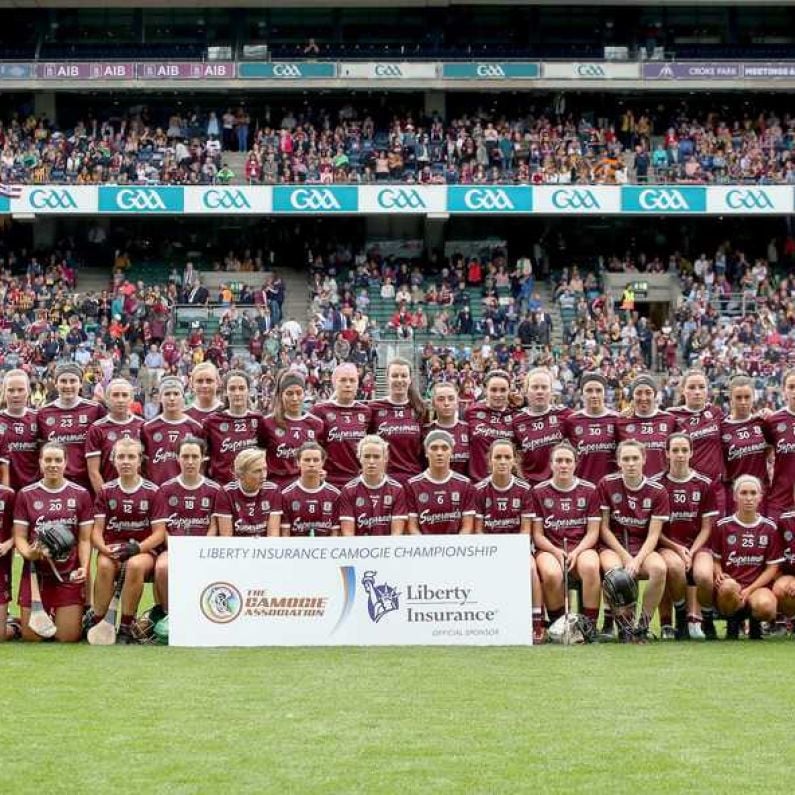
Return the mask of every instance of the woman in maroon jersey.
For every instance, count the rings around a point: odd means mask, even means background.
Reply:
[[[709,545],[712,528],[718,512],[714,505],[714,490],[719,487],[691,468],[692,448],[689,436],[681,431],[670,435],[667,443],[668,471],[657,479],[667,491],[669,498],[670,518],[661,535],[659,551],[667,566],[666,599],[672,599],[676,614],[676,629],[667,624],[661,614],[662,639],[670,638],[702,640],[716,638],[713,620],[713,568],[712,551]],[[691,613],[687,615],[688,585],[691,589]],[[698,617],[699,606],[704,619]]]
[[[405,486],[410,478],[420,473],[423,467],[423,437],[422,430],[427,414],[427,409],[416,387],[412,382],[412,367],[406,359],[394,358],[387,365],[388,396],[370,402],[371,416],[369,432],[386,439],[390,450],[387,465],[387,474]]]
[[[424,427],[424,436],[435,429],[442,429],[449,433],[454,438],[454,447],[451,465],[453,470],[463,475],[467,475],[470,455],[469,442],[469,431],[467,423],[459,418],[459,404],[458,391],[454,383],[448,382],[436,382],[432,388],[431,404],[433,409],[434,419]]]
[[[121,437],[113,446],[112,459],[119,477],[103,484],[95,499],[94,517],[95,521],[91,537],[92,545],[98,552],[92,604],[96,622],[103,618],[110,602],[121,565],[126,564],[124,583],[121,594],[121,618],[117,643],[133,643],[130,628],[137,612],[145,582],[152,578],[158,549],[165,540],[164,524],[155,520],[155,499],[158,492],[157,486],[141,477],[142,445],[137,438]]]
[[[488,476],[489,467],[488,456],[492,442],[498,439],[514,440],[513,426],[514,410],[510,405],[511,376],[503,370],[493,370],[488,373],[484,380],[485,399],[471,406],[467,411],[465,419],[469,428],[470,457],[469,474],[473,481],[477,482]]]
[[[665,586],[666,563],[656,550],[664,523],[668,521],[670,513],[667,493],[661,485],[645,477],[643,473],[645,450],[642,444],[635,440],[627,440],[620,443],[617,449],[619,472],[605,476],[600,482],[598,488],[602,517],[600,562],[604,572],[623,566],[633,578],[649,580],[643,596],[642,610],[634,630],[626,625],[622,627],[621,640],[626,641],[634,638],[642,642],[647,638],[650,621],[661,600]]]
[[[316,441],[308,441],[301,445],[297,453],[297,458],[300,474],[298,479],[282,491],[282,512],[280,532],[281,536],[314,537],[338,536],[340,531],[339,506],[340,491],[332,485],[323,481],[326,453]]]
[[[7,627],[8,615],[8,605],[11,601],[12,591],[12,571],[14,543],[13,532],[13,514],[15,498],[15,493],[7,486],[0,484],[0,642],[13,638],[15,634],[10,626]]]
[[[323,421],[319,418],[303,411],[306,384],[302,374],[286,369],[277,378],[276,385],[271,402],[271,413],[264,418],[264,441],[262,445],[267,453],[267,461],[271,480],[279,486],[284,487],[295,481],[299,474],[297,453],[304,443],[319,440],[323,432]]]
[[[713,538],[713,552],[715,559],[716,604],[721,614],[728,617],[726,639],[738,639],[740,622],[746,617],[750,619],[749,635],[750,639],[761,639],[761,621],[775,621],[777,601],[772,589],[784,559],[782,542],[775,524],[758,513],[763,495],[762,483],[752,475],[742,475],[735,481],[733,490],[736,508],[734,513],[718,522]]]
[[[224,487],[232,512],[232,531],[234,536],[251,537],[263,537],[269,535],[278,535],[282,512],[281,490],[273,483],[267,480],[266,452],[258,448],[248,448],[237,454],[234,465],[236,480]]]
[[[194,396],[194,400],[190,407],[186,410],[186,414],[202,424],[206,417],[215,412],[223,409],[223,404],[218,398],[219,376],[216,366],[212,362],[206,361],[196,365],[191,374],[190,383]]]
[[[345,536],[402,535],[407,519],[407,510],[404,490],[400,483],[386,475],[389,447],[383,439],[374,435],[367,435],[358,444],[358,456],[361,466],[361,474],[342,488],[339,504],[340,532]]]
[[[47,441],[42,447],[40,453],[41,480],[20,490],[14,508],[14,538],[17,551],[25,561],[20,585],[19,598],[24,640],[40,640],[29,627],[31,600],[30,564],[36,562],[43,608],[52,616],[57,629],[55,638],[63,642],[76,642],[81,638],[85,583],[89,572],[91,552],[90,536],[94,521],[90,495],[86,489],[67,480],[64,475],[66,470],[66,452],[61,444]],[[47,557],[37,542],[38,532],[58,525],[65,526],[74,534],[76,545],[62,562]]]
[[[370,407],[366,404],[356,400],[359,384],[359,372],[354,364],[347,362],[337,366],[332,373],[332,383],[334,390],[334,396],[331,400],[315,405],[310,412],[324,423],[318,440],[327,452],[326,479],[340,489],[359,474],[359,463],[357,457],[357,446],[367,433],[370,419]]]
[[[692,467],[718,485],[716,493],[716,506],[721,517],[726,513],[725,495],[719,486],[725,480],[725,469],[721,437],[721,426],[724,416],[720,408],[707,402],[708,384],[704,373],[698,370],[688,370],[682,378],[681,389],[684,400],[684,405],[672,408],[670,412],[677,418],[678,428],[690,436],[693,447]]]
[[[782,381],[783,393],[786,405],[781,409],[769,415],[765,421],[766,432],[768,441],[772,447],[775,458],[771,484],[766,503],[766,509],[769,516],[775,520],[782,512],[790,510],[792,505],[792,487],[795,480],[795,369],[789,369],[784,374]]]
[[[600,560],[595,548],[599,538],[601,515],[596,486],[575,476],[576,452],[569,442],[563,442],[553,448],[551,454],[552,478],[536,485],[533,490],[534,505],[533,538],[536,549],[536,561],[544,592],[544,599],[551,624],[563,614],[564,598],[564,566],[568,568],[571,577],[582,582],[583,612],[591,638],[596,634],[595,624],[598,617],[601,594]]]
[[[732,484],[741,474],[749,474],[758,478],[767,492],[768,478],[768,462],[770,447],[765,434],[765,422],[760,416],[753,414],[754,392],[753,382],[748,376],[740,375],[732,378],[729,383],[730,417],[722,419],[721,428],[721,438],[724,461],[726,469],[723,487],[725,491],[725,505],[732,505]],[[765,514],[765,501],[763,497],[761,512]]]
[[[16,491],[36,481],[40,477],[38,443],[38,417],[37,412],[28,407],[30,392],[29,376],[23,370],[15,369],[6,374],[3,384],[5,407],[0,413],[0,482]]]

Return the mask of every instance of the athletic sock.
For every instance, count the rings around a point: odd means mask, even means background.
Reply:
[[[560,608],[555,610],[552,610],[548,608],[547,611],[550,623],[553,623],[564,614],[564,609]]]
[[[583,608],[583,614],[595,623],[597,621],[599,612],[598,608]]]
[[[122,614],[120,621],[120,628],[124,628],[129,629],[135,617],[134,614]]]

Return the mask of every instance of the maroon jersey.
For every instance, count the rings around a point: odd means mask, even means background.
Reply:
[[[118,480],[107,481],[95,498],[94,513],[95,518],[104,518],[105,524],[103,539],[107,545],[125,542],[131,540],[142,542],[151,535],[151,526],[152,522],[169,518],[167,514],[158,516],[154,512],[156,507],[162,510],[162,505],[156,505],[157,486],[149,480],[141,479],[133,490],[126,490]]]
[[[319,441],[323,431],[323,421],[315,416],[306,413],[299,418],[292,419],[288,417],[284,417],[284,427],[279,426],[274,415],[270,414],[264,417],[261,446],[266,450],[267,456],[268,477],[279,486],[285,486],[295,481],[299,475],[297,459],[297,451],[306,441]]]
[[[658,411],[649,416],[640,416],[636,414],[628,417],[619,417],[617,428],[617,439],[619,443],[625,440],[634,439],[644,444],[646,456],[644,467],[644,474],[649,477],[654,477],[662,474],[667,470],[666,450],[667,438],[677,429],[677,422],[675,417],[667,412]]]
[[[465,417],[469,430],[470,451],[469,474],[473,481],[479,481],[489,476],[489,467],[488,454],[491,444],[497,439],[513,441],[513,431],[514,411],[509,408],[502,410],[491,409],[484,403],[476,403],[467,410]]]
[[[721,437],[725,468],[725,479],[729,491],[732,484],[740,475],[752,475],[758,478],[767,493],[768,487],[768,477],[767,462],[769,445],[765,435],[765,425],[763,420],[754,417],[744,420],[733,420],[726,417],[721,424]]]
[[[772,482],[767,498],[767,509],[770,514],[776,516],[791,506],[795,479],[795,415],[785,408],[770,415],[765,422],[765,428],[768,442],[773,448],[775,456]]]
[[[141,417],[133,416],[125,422],[121,423],[114,420],[108,415],[96,421],[89,429],[86,441],[85,450],[85,458],[100,457],[100,473],[105,482],[115,479],[117,475],[116,469],[111,460],[111,452],[116,441],[121,438],[127,438],[140,439],[142,428],[145,422]]]
[[[339,503],[339,515],[340,521],[346,520],[354,523],[354,533],[358,536],[382,536],[391,534],[391,523],[393,519],[407,519],[407,508],[404,490],[400,483],[386,476],[379,485],[371,487],[362,478],[357,476],[342,488]]]
[[[39,532],[56,524],[65,525],[70,529],[78,542],[81,527],[93,525],[93,504],[88,490],[67,480],[59,489],[52,490],[44,486],[43,482],[39,481],[24,488],[18,493],[14,509],[14,521],[26,526],[28,530],[28,541],[33,545]],[[77,542],[65,561],[53,563],[61,575],[67,575],[79,567],[78,545]],[[56,578],[50,566],[45,560],[38,567],[39,574],[44,578]]]
[[[564,538],[571,549],[581,542],[587,532],[589,519],[601,519],[600,502],[596,486],[590,482],[576,477],[573,484],[569,489],[562,489],[554,485],[551,479],[541,482],[533,488],[533,507],[535,518],[541,520],[545,537],[558,548],[563,548]]]
[[[719,520],[715,529],[712,541],[713,556],[720,562],[722,571],[744,587],[752,583],[771,565],[778,565],[785,562],[784,547],[779,533],[774,523],[761,515],[753,524],[747,524],[740,521],[735,514]]]
[[[571,409],[560,407],[553,407],[539,415],[526,408],[514,415],[513,427],[516,444],[521,456],[521,468],[522,474],[532,486],[551,477],[551,449],[563,440],[564,421],[571,413]]]
[[[609,511],[609,527],[620,544],[632,555],[637,555],[646,539],[648,534],[649,525],[652,519],[659,519],[666,523],[669,519],[669,498],[662,485],[644,477],[639,487],[635,489],[628,488],[620,472],[603,477],[598,486],[600,509]]]
[[[578,456],[576,472],[577,476],[593,483],[598,483],[605,476],[616,471],[617,467],[616,462],[618,416],[615,412],[608,411],[598,416],[589,416],[581,410],[568,415],[564,423],[564,435],[576,449]]]
[[[208,409],[202,409],[197,404],[193,404],[185,410],[185,413],[194,420],[203,425],[206,419],[211,415],[224,409],[223,403],[218,402],[212,407]]]
[[[483,522],[483,534],[520,533],[522,520],[533,516],[532,490],[528,483],[516,477],[512,477],[508,486],[502,489],[497,487],[490,477],[474,485],[475,516]]]
[[[283,508],[281,526],[283,530],[289,528],[291,536],[312,537],[321,537],[330,536],[339,531],[339,506],[340,490],[328,483],[324,483],[316,489],[310,490],[303,487],[299,481],[295,481],[284,489],[282,493]]]
[[[56,441],[63,445],[66,451],[66,466],[65,477],[69,480],[90,489],[85,456],[85,446],[90,426],[106,414],[105,408],[97,402],[79,398],[74,407],[64,409],[57,400],[42,407],[38,413],[38,423],[39,437],[41,441]]]
[[[271,482],[264,482],[256,493],[246,492],[239,483],[236,481],[225,485],[224,490],[231,509],[234,536],[255,537],[266,537],[269,518],[271,514],[282,515],[282,493],[279,487]]]
[[[186,416],[177,421],[167,420],[161,415],[144,423],[141,429],[140,436],[144,450],[144,470],[148,479],[159,485],[179,475],[179,466],[177,458],[177,446],[181,440],[189,436],[202,438],[204,434],[202,426],[194,420]]]
[[[15,494],[13,490],[0,484],[0,543],[10,540],[12,535]],[[11,580],[14,552],[13,548],[0,558],[0,606],[7,604],[11,599]]]
[[[783,548],[783,552],[785,559],[785,564],[782,571],[783,574],[793,575],[795,572],[795,510],[790,510],[782,513],[778,520],[778,528]]]
[[[169,535],[178,536],[200,536],[207,535],[213,517],[231,517],[231,510],[225,493],[217,483],[203,477],[195,487],[187,487],[179,476],[164,483],[157,494],[155,509],[156,517],[166,520],[166,528]]]
[[[0,462],[8,465],[11,487],[16,491],[40,479],[38,416],[34,410],[26,408],[21,416],[17,417],[5,411],[0,412]]]
[[[208,476],[222,485],[235,481],[234,460],[238,453],[245,449],[265,446],[264,418],[259,412],[249,411],[242,415],[235,415],[225,410],[210,414],[205,418],[203,426],[208,449]]]
[[[451,462],[451,468],[458,473],[467,476],[470,457],[469,432],[469,426],[463,420],[457,420],[453,426],[440,425],[438,421],[434,421],[424,426],[423,433],[423,439],[433,430],[442,430],[450,434],[454,440],[454,447]]]
[[[475,516],[474,488],[468,478],[452,471],[443,481],[433,480],[426,471],[410,479],[406,487],[406,499],[409,517],[416,517],[421,533],[426,534],[456,534],[460,532],[463,517],[467,515]]]
[[[311,413],[322,421],[322,428],[317,439],[327,452],[327,460],[325,466],[327,474],[327,480],[340,489],[359,473],[359,464],[357,456],[357,447],[359,442],[368,432],[371,411],[369,405],[357,401],[350,405],[344,406],[332,400],[314,406]]]
[[[715,489],[710,480],[699,473],[692,471],[686,479],[680,480],[674,478],[667,472],[655,479],[665,488],[669,498],[670,518],[663,530],[664,535],[672,541],[690,548],[701,530],[703,517],[709,516],[717,518],[719,514],[715,500]],[[709,538],[704,548],[709,548]]]
[[[371,414],[370,431],[384,439],[389,445],[389,454],[386,473],[405,485],[406,481],[421,471],[423,465],[422,426],[409,402],[398,404],[385,397],[385,399],[370,401]]]
[[[692,411],[683,406],[672,408],[671,413],[676,417],[678,428],[690,437],[693,452],[691,466],[716,484],[720,484],[725,479],[725,470],[721,440],[721,424],[724,418],[721,409],[712,405],[708,405],[701,411]]]

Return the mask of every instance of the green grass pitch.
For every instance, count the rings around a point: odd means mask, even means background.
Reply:
[[[444,648],[195,650],[153,647],[107,647],[0,644],[0,713],[4,719],[0,788],[3,792],[348,793],[479,792],[791,792],[793,699],[788,680],[795,656],[795,640],[767,640],[759,643],[733,642],[523,649]]]

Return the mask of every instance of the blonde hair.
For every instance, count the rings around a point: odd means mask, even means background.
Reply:
[[[239,477],[249,470],[251,467],[261,460],[266,463],[266,452],[260,448],[248,448],[239,452],[234,459],[234,471],[236,476]]]
[[[388,443],[382,438],[374,434],[367,434],[357,443],[357,459],[361,461],[364,449],[368,445],[374,445],[380,448],[386,461],[388,459],[389,451]]]

